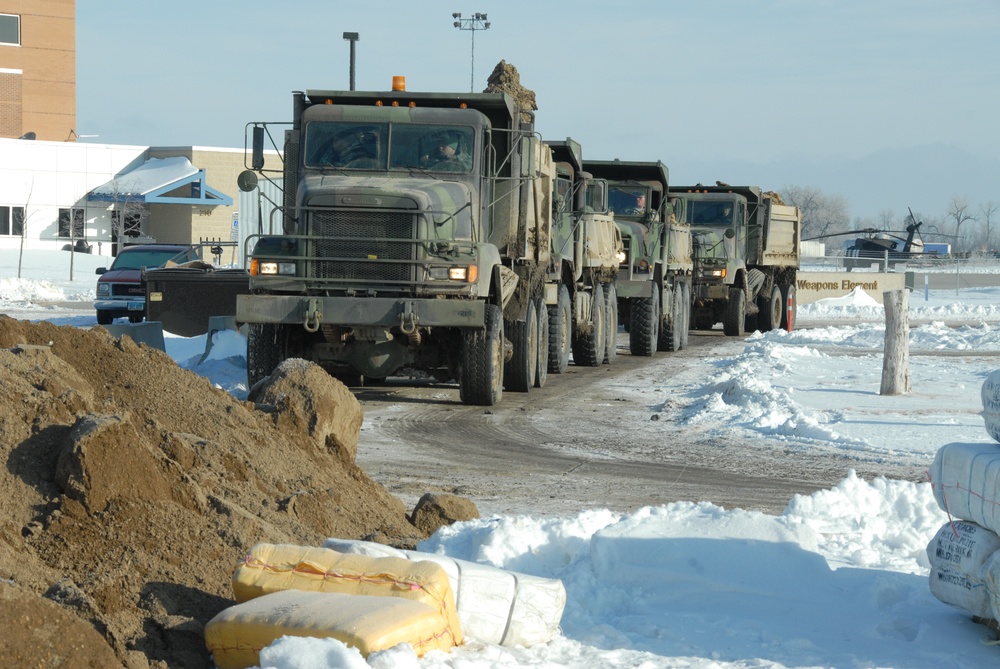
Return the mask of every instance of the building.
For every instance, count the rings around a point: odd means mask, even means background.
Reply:
[[[236,176],[244,170],[244,149],[130,146],[76,142],[75,0],[0,0],[0,248],[67,249],[113,256],[120,245],[132,242],[193,243],[216,241],[234,245],[240,239]],[[278,160],[276,152],[269,152],[268,167]]]
[[[0,0],[0,137],[10,138],[27,137],[52,141],[75,140],[76,110],[75,0]]]

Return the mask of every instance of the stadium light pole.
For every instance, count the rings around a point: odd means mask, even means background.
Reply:
[[[470,86],[470,92],[474,92],[474,87],[475,33],[479,30],[488,30],[491,24],[487,19],[487,13],[475,13],[469,18],[463,18],[461,13],[457,12],[452,14],[454,20],[453,25],[457,29],[471,31],[471,63]]]

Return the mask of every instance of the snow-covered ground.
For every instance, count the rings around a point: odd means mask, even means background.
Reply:
[[[419,548],[563,581],[569,594],[560,636],[548,644],[527,648],[504,648],[471,642],[449,653],[433,652],[419,659],[405,647],[363,658],[337,641],[287,638],[262,651],[262,666],[284,669],[374,667],[480,669],[521,666],[590,668],[609,667],[711,669],[836,667],[916,669],[971,668],[997,665],[1000,649],[987,643],[995,637],[963,611],[941,603],[929,591],[927,545],[948,517],[934,501],[930,484],[880,479],[866,482],[850,474],[832,489],[791,499],[780,517],[686,501],[620,515],[598,508],[569,517],[495,516],[444,528]],[[980,390],[987,374],[1000,366],[1000,288],[910,294],[910,358],[912,393],[890,397],[879,396],[884,330],[882,308],[862,292],[799,308],[799,322],[812,326],[792,333],[774,332],[729,343],[732,355],[706,360],[703,372],[686,380],[684,419],[702,430],[742,430],[768,440],[871,453],[871,457],[907,457],[928,464],[939,447],[949,442],[992,442],[982,424]],[[90,302],[99,258],[76,255],[72,282],[66,253],[27,255],[21,280],[9,252],[0,252],[0,314],[86,328],[97,323]],[[209,358],[199,365],[206,339],[166,337],[167,351],[177,362],[239,396],[245,396],[245,340],[236,332],[218,333]]]

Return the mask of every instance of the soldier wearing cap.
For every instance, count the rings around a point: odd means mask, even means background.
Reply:
[[[468,171],[471,167],[471,160],[467,153],[460,152],[460,143],[458,137],[453,135],[441,137],[430,155],[424,157],[424,165],[430,169],[452,171]]]

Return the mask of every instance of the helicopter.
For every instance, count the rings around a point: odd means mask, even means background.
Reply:
[[[908,207],[910,222],[904,231],[885,231],[874,228],[865,228],[857,230],[822,235],[802,240],[807,241],[824,239],[841,236],[857,235],[852,245],[846,249],[845,268],[861,267],[868,267],[875,263],[887,260],[890,264],[903,263],[928,257],[930,254],[925,254],[924,243],[919,234],[923,222],[917,222],[912,212]]]

